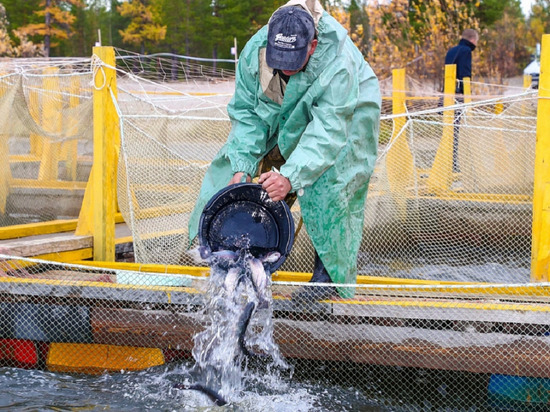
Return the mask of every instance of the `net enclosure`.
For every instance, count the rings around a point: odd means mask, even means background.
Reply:
[[[291,210],[296,226],[295,244],[289,257],[270,281],[270,306],[252,317],[245,338],[250,350],[264,350],[259,339],[268,324],[286,366],[263,360],[278,377],[355,388],[372,406],[395,410],[465,410],[547,404],[550,384],[549,291],[547,283],[530,283],[532,213],[538,91],[516,87],[472,82],[472,95],[459,98],[428,91],[413,79],[407,78],[404,90],[396,90],[391,79],[380,81],[384,96],[378,159],[370,183],[358,263],[358,283],[341,287],[353,289],[355,297],[304,304],[290,298],[312,270],[314,253],[296,203]],[[227,138],[231,125],[225,108],[233,93],[232,69],[217,67],[201,68],[178,56],[133,56],[117,50],[115,105],[120,129],[116,178],[118,207],[132,238],[134,264],[105,267],[93,262],[64,263],[18,255],[8,241],[0,241],[0,360],[19,367],[43,367],[53,371],[99,373],[104,371],[137,370],[176,361],[193,363],[194,337],[214,322],[204,312],[210,272],[191,252],[196,245],[188,245],[187,224],[207,167]],[[78,217],[93,160],[93,91],[107,86],[92,79],[109,65],[95,58],[78,60],[20,61],[2,64],[0,81],[1,151],[6,166],[0,174],[0,216],[2,227]],[[246,388],[247,368],[264,367],[242,362],[242,388]],[[239,352],[238,338],[230,350]],[[402,107],[395,111],[396,95]]]

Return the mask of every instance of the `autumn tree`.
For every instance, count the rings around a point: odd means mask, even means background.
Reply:
[[[529,53],[527,45],[527,29],[523,14],[516,4],[510,3],[503,11],[502,16],[490,26],[485,29],[482,36],[482,42],[479,48],[479,54],[481,66],[481,74],[488,76],[500,78],[505,78],[519,75],[529,60]]]
[[[6,16],[6,11],[3,5],[0,2],[0,56],[14,56],[14,50],[11,39],[9,35],[9,24],[8,20]]]
[[[157,3],[147,0],[130,0],[132,1],[122,3],[117,9],[123,17],[130,17],[130,22],[126,29],[119,31],[123,41],[125,43],[140,47],[141,54],[145,54],[145,47],[146,43],[157,44],[165,38],[166,34],[166,25],[161,24],[159,15],[160,11]]]
[[[355,0],[351,0],[351,1],[348,7],[349,19],[349,30],[350,36],[360,51],[365,55],[369,55],[370,37],[371,37],[370,30],[369,18],[364,7],[363,6],[361,1]]]
[[[369,30],[370,35],[368,39],[368,49],[363,51],[365,56],[379,77],[386,77],[390,75],[393,68],[402,68],[415,59],[417,51],[415,46],[421,44],[414,37],[414,30],[410,23],[409,16],[409,2],[406,0],[394,0],[388,3],[366,5],[366,11],[370,25]],[[357,43],[358,39],[353,37],[353,41]]]
[[[444,59],[447,49],[456,44],[460,36],[461,31],[467,28],[479,29],[479,24],[474,14],[475,10],[470,3],[464,3],[459,0],[393,0],[389,2],[370,2],[363,5],[366,16],[362,17],[352,6],[347,17],[332,9],[332,13],[344,26],[349,28],[351,37],[354,42],[363,53],[375,71],[381,78],[389,76],[393,68],[407,68],[409,73],[417,77],[433,80],[436,84],[441,83],[444,65]],[[356,14],[352,23],[351,12]],[[357,23],[359,16],[361,23]]]
[[[543,34],[550,33],[550,0],[536,0],[531,9],[531,14],[528,23],[528,45],[534,53],[536,44],[541,42]]]
[[[72,25],[76,19],[72,12],[74,7],[84,7],[84,0],[42,0],[39,4],[40,9],[34,12],[34,14],[43,18],[43,21],[39,23],[31,23],[19,28],[18,32],[23,36],[38,37],[43,39],[44,50],[45,56],[50,56],[50,48],[57,46],[59,40],[68,39],[72,34]]]

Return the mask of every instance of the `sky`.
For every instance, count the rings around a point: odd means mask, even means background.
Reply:
[[[531,8],[531,6],[534,2],[534,0],[521,0],[521,5],[524,15],[527,16],[529,15]]]

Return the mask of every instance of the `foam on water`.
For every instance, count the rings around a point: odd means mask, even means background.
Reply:
[[[204,330],[195,335],[192,353],[196,363],[190,375],[190,379],[220,394],[222,398],[231,402],[239,401],[243,380],[248,368],[249,353],[261,352],[263,366],[268,370],[279,368],[288,370],[288,366],[282,358],[273,337],[273,329],[270,280],[263,267],[256,259],[244,252],[238,255],[230,253],[217,254],[224,257],[210,260],[211,272],[204,295],[205,303],[201,315],[206,324]],[[245,312],[251,303],[254,309],[249,319]]]
[[[5,368],[0,369],[0,409],[13,410],[73,410],[77,409],[131,411],[141,410],[162,411],[209,410],[213,407],[212,402],[202,393],[195,391],[181,391],[173,388],[173,381],[192,369],[191,365],[165,366],[146,371],[96,376],[83,375],[78,376],[47,372]],[[310,393],[309,388],[274,375],[265,375],[251,375],[244,379],[238,399],[225,408],[229,410],[266,411],[307,411],[319,404],[319,397]],[[331,410],[320,407],[315,410]]]

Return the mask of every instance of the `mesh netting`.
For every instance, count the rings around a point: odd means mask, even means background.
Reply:
[[[4,62],[0,70],[0,118],[2,141],[1,155],[4,164],[10,164],[10,168],[5,168],[0,179],[0,226],[73,217],[78,216],[86,182],[91,168],[92,140],[92,111],[91,74],[89,60],[58,60],[46,61],[21,59]]]
[[[441,107],[444,96],[408,79],[405,115],[392,115],[391,79],[381,82],[384,95],[379,154],[368,195],[359,261],[358,285],[341,285],[355,291],[354,299],[328,299],[320,302],[296,301],[291,295],[303,286],[318,290],[331,285],[306,286],[288,281],[290,272],[312,272],[314,251],[301,221],[298,202],[291,208],[297,230],[293,251],[269,286],[273,298],[263,315],[253,311],[244,339],[250,352],[258,348],[256,331],[272,322],[273,340],[285,361],[269,365],[288,379],[356,389],[371,406],[393,410],[461,409],[548,403],[550,341],[549,284],[529,284],[533,180],[537,94],[508,86],[472,84],[472,101]],[[223,313],[205,313],[209,284],[208,270],[187,249],[187,223],[207,167],[226,139],[231,126],[226,110],[234,84],[215,74],[191,77],[191,70],[170,57],[124,57],[119,59],[117,108],[120,114],[121,142],[118,163],[118,205],[132,235],[136,264],[109,269],[0,255],[0,362],[20,367],[43,367],[53,371],[99,373],[104,371],[137,370],[174,361],[193,363],[194,336],[210,328]],[[2,172],[0,188],[1,225],[77,216],[92,162],[92,72],[89,61],[49,61],[46,66],[30,60],[4,67],[0,81],[0,113],[3,130],[2,159],[11,166]],[[232,347],[243,361],[239,368],[257,371],[261,366],[243,359],[238,347]],[[162,76],[169,68],[186,82]],[[245,293],[238,310],[244,310],[251,295]],[[442,281],[441,285],[418,286],[425,281]],[[243,373],[244,388],[251,375]],[[154,69],[152,76],[136,75]]]
[[[379,155],[367,201],[363,242],[360,250],[359,265],[361,274],[439,280],[506,282],[525,282],[529,280],[532,194],[535,151],[536,94],[527,93],[467,104],[453,106],[451,110],[433,109],[407,113],[400,131],[393,130],[393,138],[381,143]],[[393,117],[394,123],[400,121],[400,117]]]
[[[379,155],[369,189],[358,266],[360,275],[401,277],[437,280],[462,281],[523,282],[529,281],[531,206],[535,141],[536,93],[521,93],[509,87],[506,95],[456,105],[444,111],[438,105],[439,97],[408,92],[406,115],[393,116],[385,104],[381,124]],[[164,85],[150,83],[131,76],[126,78],[118,103],[122,113],[123,137],[119,173],[123,174],[123,187],[119,189],[119,203],[126,222],[131,223],[137,261],[169,264],[194,264],[185,254],[188,218],[209,162],[225,142],[231,124],[224,109],[230,95],[198,96]],[[297,203],[292,210],[298,232],[293,251],[281,270],[308,272],[312,271],[313,249],[305,229],[300,224],[300,211]]]
[[[143,79],[153,80],[159,82],[186,82],[199,84],[204,82],[211,83],[234,79],[236,61],[227,59],[211,59],[177,55],[170,53],[157,53],[149,55],[141,55],[125,50],[117,49],[117,65],[125,71],[139,76]]]
[[[272,314],[273,339],[288,365],[280,367],[280,379],[292,368],[294,381],[318,381],[331,387],[353,387],[375,405],[407,410],[429,407],[451,407],[455,410],[469,410],[469,406],[482,407],[489,402],[547,402],[548,392],[536,390],[548,384],[542,378],[550,377],[550,355],[549,284],[527,285],[402,286],[350,285],[355,291],[355,299],[300,304],[289,298],[302,284],[278,282],[275,275],[269,309]],[[3,325],[2,345],[13,350],[3,353],[2,361],[21,367],[44,365],[53,371],[99,373],[104,371],[135,370],[174,361],[187,362],[193,348],[195,335],[211,326],[203,311],[208,278],[196,275],[191,268],[166,268],[164,273],[100,268],[64,264],[0,255],[0,321]],[[254,351],[254,333],[258,312],[254,312],[244,340],[249,350]],[[242,369],[245,388],[248,374],[262,366],[250,363]]]

